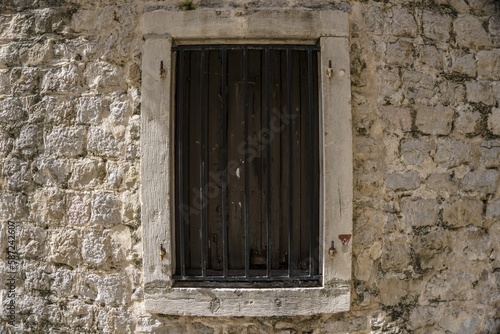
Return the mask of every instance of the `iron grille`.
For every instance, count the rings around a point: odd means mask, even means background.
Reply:
[[[301,45],[197,45],[175,47],[176,77],[175,109],[176,135],[175,205],[176,209],[175,239],[176,267],[174,278],[177,285],[216,285],[224,282],[239,286],[268,286],[273,283],[293,286],[318,285],[321,278],[319,264],[319,217],[318,70],[318,47]]]

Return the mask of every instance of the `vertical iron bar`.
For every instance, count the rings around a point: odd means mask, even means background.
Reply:
[[[178,125],[177,128],[177,141],[178,145],[177,150],[177,173],[178,175],[177,180],[178,212],[177,216],[180,236],[179,244],[180,260],[180,266],[182,279],[185,277],[185,227],[184,225],[186,217],[184,217],[184,205],[183,201],[184,195],[184,189],[183,185],[184,181],[183,146],[184,136],[183,132],[184,126],[183,122],[184,112],[184,50],[179,50],[179,65],[177,69],[178,76],[177,85],[178,83],[177,116]]]
[[[291,51],[289,47],[286,49],[287,77],[287,92],[288,116],[287,116],[289,123],[288,127],[289,131],[289,141],[288,145],[289,155],[289,162],[288,160],[289,168],[288,182],[289,184],[289,220],[288,251],[288,276],[291,277],[292,275],[292,259],[293,225],[293,117],[291,117],[293,113],[292,106],[292,76]]]
[[[245,237],[245,277],[249,278],[250,260],[249,215],[249,162],[247,158],[248,130],[248,51],[247,47],[243,47],[244,77],[244,137],[245,146],[244,159],[244,185],[244,215]]]
[[[312,56],[312,51],[310,48],[308,51],[308,63],[307,67],[308,75],[308,120],[309,124],[308,135],[308,147],[311,148],[316,149],[313,144],[313,136],[314,132],[313,123],[314,116],[313,105],[313,79]],[[313,235],[314,225],[317,223],[314,219],[314,210],[315,204],[313,195],[315,190],[314,179],[315,179],[314,174],[314,159],[313,160],[313,169],[310,174],[310,189],[309,193],[311,197],[310,204],[310,223],[309,258],[309,276],[312,277],[313,275]],[[313,157],[314,157],[314,153],[312,153]]]
[[[206,184],[205,175],[206,135],[206,93],[205,95],[207,74],[205,68],[206,64],[205,57],[205,50],[201,49],[200,68],[200,140],[200,191],[199,189],[200,196],[201,216],[200,214],[201,232],[201,252],[202,276],[206,277],[207,259],[207,237],[206,214],[205,192]]]
[[[221,90],[222,100],[222,134],[221,147],[222,161],[224,168],[222,179],[222,211],[222,223],[223,245],[223,276],[227,278],[228,264],[228,244],[227,199],[228,174],[227,141],[228,132],[227,117],[228,117],[227,102],[227,48],[222,48],[222,86]]]
[[[266,262],[266,276],[269,278],[271,275],[271,244],[270,240],[271,230],[271,184],[271,157],[270,153],[271,148],[270,143],[270,138],[268,138],[266,145],[266,207],[266,211],[267,213],[266,218],[267,224],[266,222],[267,231],[266,235],[267,239],[267,246],[266,253],[267,257]],[[266,117],[266,127],[267,131],[271,132],[270,121],[270,91],[269,58],[269,48],[265,48],[264,83],[264,89],[266,96],[266,105],[265,109]],[[268,135],[272,136],[271,134]]]

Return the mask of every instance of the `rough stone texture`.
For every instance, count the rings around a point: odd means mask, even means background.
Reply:
[[[498,108],[493,108],[490,115],[488,119],[488,129],[495,135],[500,135],[500,109]]]
[[[424,133],[429,134],[438,135],[436,134],[444,135],[448,134],[451,130],[452,126],[452,122],[454,114],[454,110],[452,108],[441,105],[435,106],[418,106],[417,109],[415,124],[418,129]]]
[[[143,12],[156,9],[175,10],[181,1],[4,0],[1,4],[0,29],[0,241],[4,246],[7,220],[17,222],[17,243],[21,259],[17,287],[17,333],[445,333],[498,333],[500,329],[500,249],[497,239],[500,232],[500,67],[500,5],[493,0],[377,1],[330,1],[298,0],[262,1],[196,0],[196,10],[217,10],[223,15],[243,15],[247,10],[284,9],[291,6],[312,9],[338,9],[348,12],[350,24],[354,177],[353,273],[351,311],[342,314],[307,317],[225,318],[198,318],[144,313],[142,251],[140,211],[140,114],[142,45],[141,22]],[[0,279],[5,278],[5,251],[0,262]],[[0,299],[7,300],[2,289]]]

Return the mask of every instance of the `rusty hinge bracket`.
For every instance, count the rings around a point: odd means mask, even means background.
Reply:
[[[166,75],[166,69],[165,71],[163,61],[160,61],[160,77],[161,79],[165,79]]]
[[[160,257],[160,259],[162,262],[165,255],[166,255],[166,251],[163,246],[163,244],[160,244],[160,249],[159,253]]]

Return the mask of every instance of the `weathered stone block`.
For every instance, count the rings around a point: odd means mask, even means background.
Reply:
[[[496,135],[500,135],[500,108],[493,108],[488,118],[488,128],[492,133]]]
[[[76,157],[83,154],[85,142],[86,130],[82,128],[70,128],[60,127],[58,128],[54,128],[50,133],[46,135],[45,144],[45,149],[47,152],[62,156],[69,157]]]
[[[487,218],[492,218],[496,219],[500,218],[500,199],[497,199],[492,201],[487,204],[486,215]]]
[[[123,147],[123,141],[115,137],[112,133],[102,129],[98,128],[91,128],[89,132],[88,141],[88,150],[94,154],[99,156],[115,158],[121,154]]]
[[[93,302],[97,299],[99,280],[100,282],[100,277],[93,273],[88,272],[84,272],[77,278],[76,287],[78,296],[87,301]]]
[[[378,6],[370,6],[366,12],[364,16],[364,20],[365,26],[367,31],[373,34],[379,35],[383,33],[384,29],[384,25],[386,21],[386,16],[387,14],[382,7]]]
[[[391,27],[391,31],[393,35],[403,37],[415,37],[417,31],[417,27],[415,19],[411,13],[405,8],[394,8],[393,11]]]
[[[453,72],[471,77],[475,77],[477,72],[476,61],[473,54],[468,53],[463,50],[452,50],[450,53],[452,62],[451,65],[450,70]]]
[[[130,257],[130,253],[133,247],[132,236],[129,227],[122,225],[118,225],[110,229],[109,234],[109,243],[111,246],[111,255],[113,259],[117,264],[128,259],[133,259]]]
[[[81,9],[73,15],[71,25],[74,31],[79,32],[88,32],[93,33],[96,31],[107,30],[114,26],[117,23],[114,19],[115,11],[116,7],[112,6],[103,6],[99,8],[85,9]]]
[[[481,51],[477,53],[477,61],[478,75],[478,79],[483,80],[500,80],[500,49],[495,49],[490,51]]]
[[[117,224],[121,222],[121,201],[112,194],[95,194],[93,198],[92,205],[91,217],[90,222],[94,225],[100,225],[106,227],[110,227]]]
[[[448,232],[444,231],[432,231],[423,235],[416,235],[412,244],[412,247],[415,253],[415,258],[418,262],[420,269],[425,270],[432,269],[439,271],[446,268],[447,261],[451,252],[450,243],[450,236]]]
[[[327,333],[352,333],[365,330],[367,328],[368,324],[367,318],[362,316],[356,316],[349,319],[345,319],[333,317],[326,322],[324,326],[320,330],[320,332],[324,331]],[[318,328],[315,324],[313,328]]]
[[[71,169],[70,164],[66,159],[56,159],[43,157],[43,158],[36,159],[33,163],[33,181],[40,185],[60,185],[64,183],[67,179],[69,175]]]
[[[387,188],[396,191],[401,191],[412,190],[417,189],[420,185],[420,179],[417,171],[410,171],[406,172],[400,172],[386,173],[385,184]]]
[[[480,164],[486,168],[496,168],[500,167],[500,140],[494,140],[492,141],[487,141],[481,144],[480,151]]]
[[[27,157],[30,158],[39,153],[43,147],[43,144],[40,138],[43,138],[43,134],[42,127],[38,125],[30,124],[22,128],[18,138],[15,146],[18,153]]]
[[[402,158],[406,165],[418,165],[422,163],[426,158],[430,157],[430,153],[435,149],[435,143],[431,141],[426,138],[420,139],[407,139],[402,141],[400,146],[401,154]]]
[[[91,213],[91,196],[88,194],[80,194],[68,194],[68,198],[67,200],[68,204],[67,215],[67,220],[69,224],[84,225],[89,221]]]
[[[73,292],[73,287],[75,280],[75,275],[73,271],[66,269],[62,268],[58,268],[58,269],[50,274],[51,278],[51,282],[50,287],[51,292],[60,297],[65,297],[70,296]]]
[[[7,177],[7,185],[9,190],[18,191],[26,191],[30,186],[32,182],[31,170],[28,162],[18,159],[14,159],[7,160],[7,161],[3,167],[3,172]]]
[[[443,70],[444,64],[444,53],[436,48],[435,46],[429,45],[423,45],[419,47],[418,54],[418,62],[424,67],[428,69],[439,71]]]
[[[471,15],[463,15],[454,20],[453,25],[453,30],[455,34],[455,38],[458,45],[466,48],[477,49],[481,47],[490,46],[491,44],[488,34],[483,27],[483,22],[476,17]]]
[[[16,193],[12,193],[3,191],[5,192],[0,193],[0,218],[5,221],[10,220],[14,221],[18,221],[26,219],[28,215],[28,208],[27,204],[28,202],[26,194]]]
[[[391,64],[407,66],[414,63],[414,57],[413,55],[414,51],[414,47],[412,41],[402,39],[394,43],[387,44],[387,52],[386,59],[388,64]]]
[[[385,278],[387,279],[382,279],[378,282],[379,296],[381,301],[383,305],[388,306],[393,306],[405,302],[405,300],[411,299],[415,293],[414,289],[409,281],[402,280],[397,278]]]
[[[24,286],[28,291],[35,290],[44,292],[48,292],[50,288],[50,278],[49,274],[45,272],[42,268],[34,268],[34,270],[28,270],[24,272],[25,277]]]
[[[80,241],[81,237],[79,232],[71,229],[66,228],[62,228],[54,231],[53,230],[50,245],[50,261],[54,263],[58,263],[65,264],[73,268],[75,268],[80,262],[81,257],[80,254]]]
[[[436,80],[435,76],[420,72],[417,71],[405,70],[402,76],[402,82],[403,90],[404,94],[407,99],[415,99],[417,103],[428,103],[430,99],[436,96],[437,90],[436,84]]]
[[[474,274],[466,273],[454,273],[444,272],[444,273],[436,275],[429,280],[426,287],[425,296],[430,300],[438,300],[442,301],[453,300],[469,300],[473,295],[472,283],[477,279]]]
[[[0,129],[0,158],[6,157],[10,152],[13,146],[14,140],[8,132],[2,129]]]
[[[469,225],[482,226],[482,222],[483,204],[481,200],[471,199],[453,199],[448,201],[444,206],[443,215],[443,220],[447,225],[455,227],[461,227]]]
[[[97,286],[98,290],[96,301],[108,306],[122,306],[129,302],[131,294],[131,289],[130,284],[128,279],[125,275],[121,274],[113,274],[101,277]]]
[[[85,96],[77,99],[76,106],[76,116],[77,122],[84,123],[97,123],[107,116],[109,112],[107,109],[108,105],[102,96]]]
[[[410,311],[410,313],[408,325],[408,329],[412,330],[416,330],[422,328],[425,332],[429,327],[432,328],[436,321],[442,318],[442,314],[439,310],[435,305],[418,305]]]
[[[407,132],[411,130],[412,119],[411,116],[411,109],[406,107],[401,107],[385,106],[379,108],[380,113],[384,122],[386,125],[386,130],[390,130],[392,132]]]
[[[49,62],[54,56],[53,51],[54,42],[50,38],[48,40],[34,44],[20,50],[20,60],[24,66],[39,66]]]
[[[458,189],[457,182],[450,173],[438,173],[430,175],[426,180],[425,184],[428,189],[443,193],[455,192]]]
[[[455,124],[455,128],[459,133],[466,134],[472,134],[477,133],[480,129],[481,114],[478,112],[474,112],[467,109],[458,109],[458,116],[454,123]]]
[[[0,46],[0,68],[11,67],[13,67],[19,64],[19,55],[20,45],[16,42],[11,42]]]
[[[111,252],[111,248],[109,238],[105,232],[101,231],[89,231],[91,232],[86,232],[82,242],[82,254],[83,260],[92,266],[100,266],[106,263],[110,256]]]
[[[443,329],[447,333],[451,332],[454,333],[471,333],[476,331],[479,327],[482,321],[477,315],[469,313],[460,308],[456,308],[458,309],[448,311],[444,313],[442,318],[438,322],[439,327]]]
[[[63,29],[67,27],[69,23],[69,17],[64,9],[44,8],[36,11],[34,16],[35,20],[35,26],[34,28],[35,32],[40,34],[47,33],[59,33],[63,32]]]
[[[0,122],[6,123],[8,124],[20,121],[26,118],[27,114],[23,107],[22,102],[20,98],[12,98],[8,97],[4,99],[0,99]]]
[[[461,188],[466,191],[472,191],[489,194],[494,194],[497,190],[497,185],[499,177],[498,171],[490,169],[491,170],[474,171],[466,174],[461,181]]]
[[[120,307],[117,307],[109,309],[100,309],[98,315],[97,314],[98,325],[101,330],[103,334],[126,333],[131,332],[131,315],[128,310]]]
[[[377,76],[379,91],[380,98],[386,101],[390,101],[391,105],[399,105],[402,99],[402,95],[399,91],[402,84],[400,75],[398,69],[390,68],[388,69],[380,69]]]
[[[47,233],[45,229],[38,227],[30,226],[26,224],[17,224],[17,231],[18,235],[17,239],[18,245],[18,251],[21,257],[27,259],[39,259],[44,258],[47,254],[48,250],[47,243]]]
[[[461,102],[464,102],[465,100],[466,93],[464,85],[460,83],[449,81],[444,81],[439,84],[439,90],[440,96],[438,102],[444,105],[454,105]]]
[[[7,69],[5,70],[0,69],[0,95],[9,95],[11,92],[12,86],[11,88],[10,70]]]
[[[68,182],[69,186],[75,189],[86,188],[91,188],[95,187],[100,184],[104,175],[104,164],[99,160],[84,159],[77,162],[74,166],[71,177]]]
[[[434,161],[443,166],[449,168],[458,166],[470,162],[472,156],[472,152],[470,146],[465,142],[457,139],[449,138],[444,139],[438,139],[437,144],[437,148],[436,153],[434,157]]]
[[[126,91],[126,85],[124,69],[123,68],[109,63],[103,62],[95,62],[97,63],[92,63],[87,66],[84,73],[84,76],[88,84],[90,89],[100,92],[122,91]]]
[[[129,168],[129,164],[122,164],[120,165],[108,162],[106,166],[107,181],[108,185],[112,188],[119,188],[121,185],[123,180],[124,174],[126,174]]]
[[[41,101],[31,107],[30,112],[30,118],[34,121],[38,121],[51,124],[59,124],[65,122],[71,122],[74,118],[74,110],[73,101],[71,98],[64,96],[44,96]]]
[[[408,246],[408,239],[402,236],[389,239],[387,237],[384,239],[383,252],[381,259],[381,266],[384,271],[389,272],[389,271],[396,272],[403,272],[408,269],[411,259],[410,254],[410,250]]]
[[[59,67],[49,70],[44,76],[42,80],[42,92],[47,94],[50,93],[59,93],[63,92],[70,93],[76,93],[81,91],[83,84],[83,80],[80,67],[75,64],[66,64]]]
[[[437,200],[431,199],[412,199],[406,198],[401,201],[401,212],[404,216],[407,225],[413,227],[432,226],[436,225],[438,221],[439,207]]]
[[[428,134],[439,135],[448,135],[451,131],[454,113],[453,108],[441,105],[438,105],[434,107],[431,106],[419,105],[417,109],[415,124],[419,130],[423,132]]]
[[[480,81],[470,81],[466,83],[466,91],[467,101],[475,103],[483,103],[487,105],[494,105],[496,101],[495,100],[495,96],[493,93],[493,89],[490,82]]]
[[[115,124],[119,124],[124,125],[128,122],[132,114],[132,109],[129,102],[128,98],[125,94],[119,97],[115,97],[110,105],[110,110],[112,118]]]
[[[39,91],[39,85],[41,73],[38,68],[32,68],[25,67],[21,68],[16,68],[11,71],[11,78],[10,82],[13,93],[17,95],[26,95],[36,93]]]
[[[423,31],[425,36],[438,42],[447,42],[450,37],[450,31],[452,19],[449,16],[440,14],[425,10],[422,15],[423,27]]]
[[[31,216],[33,220],[39,222],[50,225],[61,225],[66,214],[66,199],[65,192],[58,189],[52,189],[43,189],[35,193],[33,202],[31,205]]]

